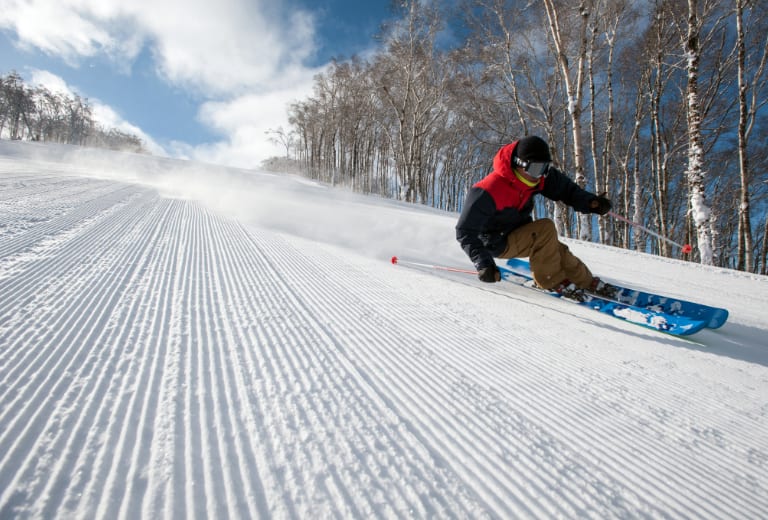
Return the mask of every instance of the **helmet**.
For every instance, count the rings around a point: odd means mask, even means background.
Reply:
[[[548,144],[542,138],[535,136],[529,136],[519,140],[513,154],[512,159],[513,167],[518,166],[524,169],[528,175],[534,178],[538,178],[547,175],[552,160]]]

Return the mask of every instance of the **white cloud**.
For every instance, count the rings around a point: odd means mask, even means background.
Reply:
[[[197,160],[213,163],[235,165],[245,167],[257,167],[264,158],[284,155],[283,147],[270,143],[266,132],[281,127],[288,129],[287,106],[303,98],[311,91],[312,78],[318,71],[306,70],[302,76],[297,77],[291,86],[278,86],[262,94],[247,94],[225,101],[208,102],[201,107],[200,114],[201,119],[205,124],[226,134],[228,139],[214,144],[201,146],[188,151],[188,156]]]
[[[60,77],[47,71],[34,69],[30,71],[30,80],[33,86],[41,85],[54,94],[63,94],[72,98],[77,93],[75,89],[72,88]]]
[[[0,27],[11,28],[17,33],[20,44],[26,47],[35,47],[49,54],[58,56],[73,64],[80,56],[92,56],[101,49],[110,47],[112,43],[108,32],[83,15],[76,7],[64,1],[48,0],[3,0],[0,4]]]
[[[13,29],[22,45],[37,47],[47,53],[74,63],[81,58],[104,54],[118,60],[130,60],[136,57],[144,45],[149,46],[156,60],[158,72],[173,83],[202,89],[207,92],[227,94],[268,81],[277,72],[303,63],[315,50],[314,20],[310,13],[294,9],[286,14],[266,0],[130,0],[0,0],[0,27]]]
[[[224,140],[194,149],[176,142],[170,152],[185,153],[198,158],[239,165],[274,154],[264,134],[267,129],[287,125],[286,104],[311,94],[312,75],[317,72],[305,66],[316,50],[315,22],[312,13],[267,0],[0,0],[0,27],[14,30],[21,46],[36,48],[76,66],[85,59],[100,56],[108,56],[122,72],[129,73],[132,62],[145,47],[151,52],[158,75],[171,84],[191,91],[206,100],[200,108],[199,120],[223,134]],[[102,106],[105,120],[113,116]],[[119,124],[127,124],[118,116],[114,116]]]
[[[207,92],[227,94],[253,88],[268,81],[286,67],[301,63],[315,50],[314,31],[311,17],[293,16],[286,20],[281,19],[280,13],[268,8],[259,1],[237,0],[205,1],[167,0],[155,9],[156,2],[141,0],[135,4],[135,16],[154,38],[154,50],[160,73],[173,83],[202,88]]]

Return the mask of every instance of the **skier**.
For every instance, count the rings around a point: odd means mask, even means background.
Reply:
[[[457,239],[474,264],[480,280],[491,283],[500,281],[501,276],[493,258],[528,257],[536,284],[543,289],[555,291],[566,297],[581,301],[585,300],[584,290],[608,297],[613,296],[614,288],[593,275],[584,263],[570,252],[569,248],[559,241],[554,221],[546,218],[532,221],[533,195],[540,193],[551,200],[562,201],[582,213],[607,214],[611,208],[611,202],[604,194],[596,195],[582,189],[551,164],[552,160],[548,144],[540,137],[530,136],[503,146],[494,157],[493,171],[469,190],[456,229]]]

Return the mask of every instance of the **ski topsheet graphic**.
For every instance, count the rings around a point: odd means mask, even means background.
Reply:
[[[619,303],[625,304],[674,316],[681,316],[705,322],[708,328],[720,328],[726,321],[729,314],[726,309],[714,307],[693,302],[638,290],[610,283],[619,290],[614,300]],[[532,275],[528,260],[513,258],[506,261],[505,268],[516,274],[530,279]]]
[[[707,322],[703,320],[656,311],[623,303],[588,293],[586,301],[567,300],[576,304],[619,319],[638,325],[655,330],[678,336],[688,336],[706,328]],[[504,280],[540,291],[555,297],[560,297],[559,293],[539,289],[527,282],[532,280],[531,275],[509,269],[502,264],[499,268]]]

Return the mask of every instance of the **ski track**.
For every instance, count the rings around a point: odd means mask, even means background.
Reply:
[[[674,347],[686,343],[581,311],[544,295],[498,291],[400,269],[393,280],[382,273],[380,262],[350,256],[348,251],[228,220],[191,201],[163,198],[147,187],[66,175],[17,171],[0,179],[0,517],[143,518],[364,518],[661,517],[760,518],[768,512],[768,445],[765,403],[748,410],[743,401],[761,402],[764,372],[692,349]],[[561,313],[573,329],[575,345],[563,350],[558,326],[543,331],[512,317],[517,313]],[[605,326],[605,342],[616,347],[612,356],[588,341],[596,322]],[[642,354],[621,350],[625,333],[650,338]],[[694,396],[689,392],[704,380],[712,390]],[[508,326],[482,327],[491,318]],[[696,357],[698,369],[687,368],[686,360]]]

